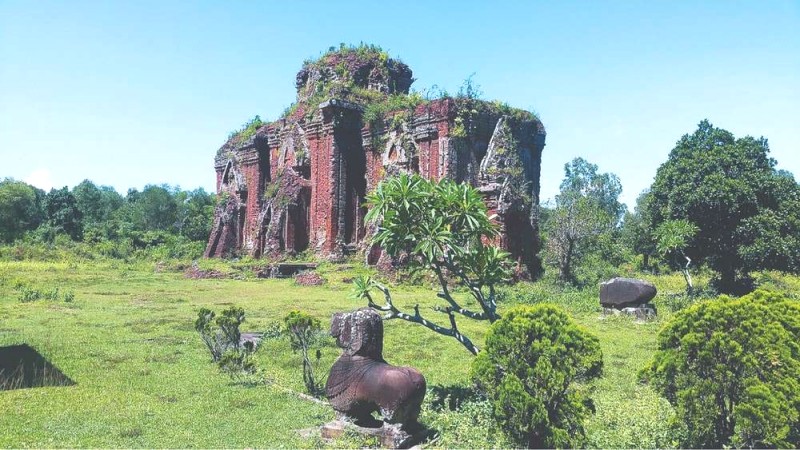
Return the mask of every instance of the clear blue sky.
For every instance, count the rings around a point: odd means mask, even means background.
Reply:
[[[213,155],[231,131],[256,114],[273,121],[294,100],[294,77],[303,60],[341,43],[376,43],[413,68],[418,91],[436,84],[454,93],[471,73],[486,97],[538,112],[547,129],[547,145],[543,153],[542,201],[556,194],[565,163],[578,155],[621,177],[624,201],[631,207],[682,134],[692,132],[703,118],[738,135],[766,136],[779,167],[800,175],[800,1],[535,1],[277,2],[108,1],[104,2],[0,0],[0,176],[26,180],[43,188],[72,186],[87,178],[125,193],[127,188],[162,183],[214,190]]]

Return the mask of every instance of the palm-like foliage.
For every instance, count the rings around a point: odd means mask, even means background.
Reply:
[[[689,270],[692,260],[686,255],[685,250],[698,231],[698,227],[687,220],[683,219],[679,220],[672,220],[664,222],[656,228],[654,235],[656,242],[656,250],[664,256],[672,255],[676,258],[676,262],[681,266],[680,258],[684,259],[686,263],[682,270],[687,286],[687,292],[691,294],[693,290],[693,286]]]
[[[411,263],[432,271],[436,275],[441,287],[438,296],[447,302],[448,306],[435,309],[450,316],[450,328],[442,327],[422,317],[417,306],[413,315],[401,312],[393,305],[389,291],[386,287],[368,278],[357,279],[354,284],[355,297],[367,299],[371,307],[386,312],[385,319],[399,318],[421,324],[437,332],[457,338],[472,354],[477,354],[478,348],[458,331],[454,314],[460,314],[474,319],[495,322],[497,318],[494,286],[509,276],[508,254],[490,243],[497,235],[497,228],[488,215],[486,206],[479,192],[468,185],[446,180],[432,182],[415,175],[404,175],[382,181],[373,193],[367,197],[367,221],[378,226],[371,242],[380,246],[390,255],[395,257],[405,253],[411,256]],[[481,311],[471,311],[460,306],[450,293],[450,277],[466,288],[480,306]],[[383,292],[386,303],[382,307],[374,302],[370,294],[375,288]]]

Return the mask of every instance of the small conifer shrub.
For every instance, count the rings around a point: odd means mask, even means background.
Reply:
[[[657,354],[640,375],[675,406],[674,428],[684,447],[701,448],[743,447],[756,448],[768,447],[793,448],[800,446],[800,303],[781,294],[760,290],[739,298],[723,297],[698,303],[680,312],[659,334]]]
[[[602,354],[598,339],[579,328],[564,311],[554,305],[540,304],[533,306],[521,306],[510,309],[492,325],[487,335],[485,348],[478,355],[472,364],[472,375],[479,388],[485,391],[493,407],[493,415],[513,443],[530,448],[557,448],[580,447],[586,444],[584,420],[595,411],[590,396],[590,382],[602,374]]]

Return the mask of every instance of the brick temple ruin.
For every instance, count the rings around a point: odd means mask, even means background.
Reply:
[[[510,252],[523,270],[534,275],[540,271],[538,225],[541,153],[545,144],[545,128],[535,115],[497,102],[486,102],[465,95],[427,100],[408,92],[413,81],[411,68],[374,47],[332,49],[315,61],[307,61],[296,77],[297,101],[279,120],[269,123],[254,122],[233,136],[220,148],[214,161],[219,199],[205,257],[222,257],[234,254],[277,257],[309,250],[327,259],[362,251],[372,264],[382,257],[379,249],[369,247],[368,239],[371,232],[365,224],[364,198],[385,177],[405,172],[437,180],[447,177],[477,187],[484,196],[488,207],[500,227],[499,245]]]

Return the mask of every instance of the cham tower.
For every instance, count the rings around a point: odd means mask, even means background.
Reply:
[[[266,124],[257,118],[227,140],[215,156],[216,183],[219,199],[205,257],[221,257],[236,254],[273,257],[305,251],[330,259],[361,251],[372,264],[383,258],[379,248],[368,248],[370,230],[364,222],[364,198],[384,178],[401,173],[415,173],[435,181],[446,177],[478,188],[500,228],[499,245],[510,253],[521,271],[534,276],[540,272],[538,216],[541,153],[545,144],[545,129],[536,115],[500,102],[479,100],[470,94],[429,99],[408,91],[414,79],[410,67],[376,47],[364,46],[331,49],[315,61],[306,61],[296,77],[297,100],[278,120]]]

